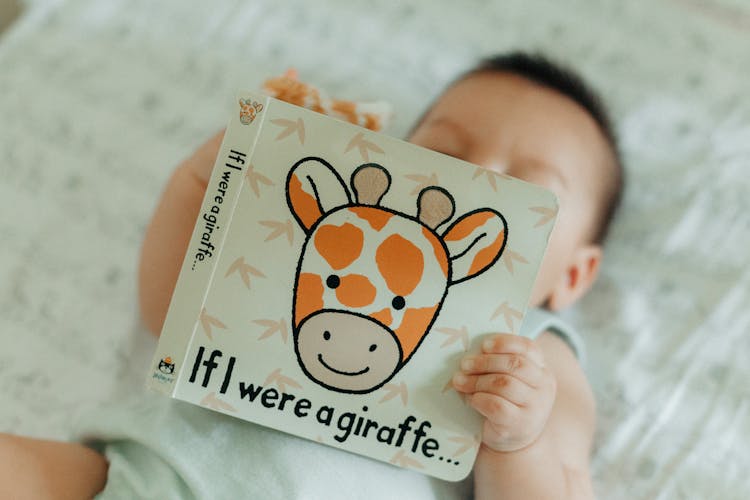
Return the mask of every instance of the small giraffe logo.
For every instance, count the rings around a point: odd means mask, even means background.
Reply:
[[[354,202],[340,174],[322,158],[308,157],[297,162],[288,173],[286,191],[288,207],[306,235],[296,271],[292,317],[295,349],[300,367],[311,380],[331,390],[347,393],[366,393],[376,390],[393,377],[410,359],[434,323],[450,287],[475,277],[491,267],[501,255],[507,240],[507,223],[501,214],[490,208],[477,209],[458,218],[443,232],[437,230],[454,216],[455,201],[445,189],[435,186],[424,187],[418,195],[416,218],[379,205],[392,183],[387,169],[375,163],[362,164],[351,176]]]
[[[239,98],[240,112],[240,120],[243,125],[247,125],[253,122],[257,114],[261,112],[263,108],[262,104],[250,99],[245,99]]]

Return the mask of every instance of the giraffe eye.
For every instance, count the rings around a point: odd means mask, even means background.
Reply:
[[[374,352],[376,350],[377,346],[376,344],[372,344],[371,346],[370,344],[369,350],[370,352]]]
[[[326,283],[329,288],[333,289],[337,288],[340,284],[340,278],[336,275],[329,275],[327,279],[326,278]]]
[[[393,308],[397,310],[403,309],[405,306],[405,301],[404,297],[400,296],[397,296],[393,298],[392,303]]]

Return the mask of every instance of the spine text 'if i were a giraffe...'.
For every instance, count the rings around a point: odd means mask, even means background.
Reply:
[[[211,258],[216,247],[212,241],[213,231],[217,231],[221,228],[217,224],[218,217],[228,189],[231,177],[232,170],[242,171],[242,167],[245,163],[246,154],[231,149],[224,164],[227,169],[222,174],[217,185],[213,199],[213,204],[202,214],[200,220],[203,225],[203,231],[194,256],[194,260],[191,269],[194,270],[197,262],[203,261],[207,258]]]

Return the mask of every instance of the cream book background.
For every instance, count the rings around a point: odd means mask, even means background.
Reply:
[[[149,387],[179,399],[346,450],[450,480],[459,480],[470,472],[480,443],[481,419],[449,385],[461,357],[477,349],[486,332],[518,332],[558,209],[554,195],[539,187],[264,96],[243,93],[225,136],[175,291],[149,377]],[[370,339],[346,334],[325,324],[312,332],[315,321],[329,318],[323,312],[383,326],[392,333]],[[428,312],[430,299],[436,312],[422,330],[404,334],[396,327],[410,308]],[[350,233],[338,229],[322,239],[323,224],[365,234],[352,263]],[[440,240],[453,228],[464,243],[445,240],[443,248],[451,255],[440,267]],[[296,290],[319,290],[313,303],[303,294],[294,302],[298,274],[308,284]],[[349,380],[375,375],[379,366],[381,378],[362,385],[347,385]],[[388,253],[380,251],[385,240],[411,243]],[[414,279],[411,251],[417,248],[422,271]],[[378,361],[368,365],[366,354],[353,351],[366,346]],[[366,218],[355,215],[363,204],[374,205]],[[405,297],[392,292],[394,285],[408,288]],[[470,226],[471,216],[481,215],[482,224]],[[315,270],[338,265],[315,278]],[[375,198],[364,204],[367,192]],[[400,274],[412,276],[403,284]]]

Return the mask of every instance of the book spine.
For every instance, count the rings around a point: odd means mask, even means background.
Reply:
[[[266,117],[270,98],[249,93],[241,93],[237,99],[239,108],[228,124],[203,200],[168,310],[159,341],[146,382],[147,387],[159,393],[173,395],[177,381],[185,365],[185,357],[192,338],[203,320],[203,307],[212,278],[215,272],[230,223],[252,155]]]

